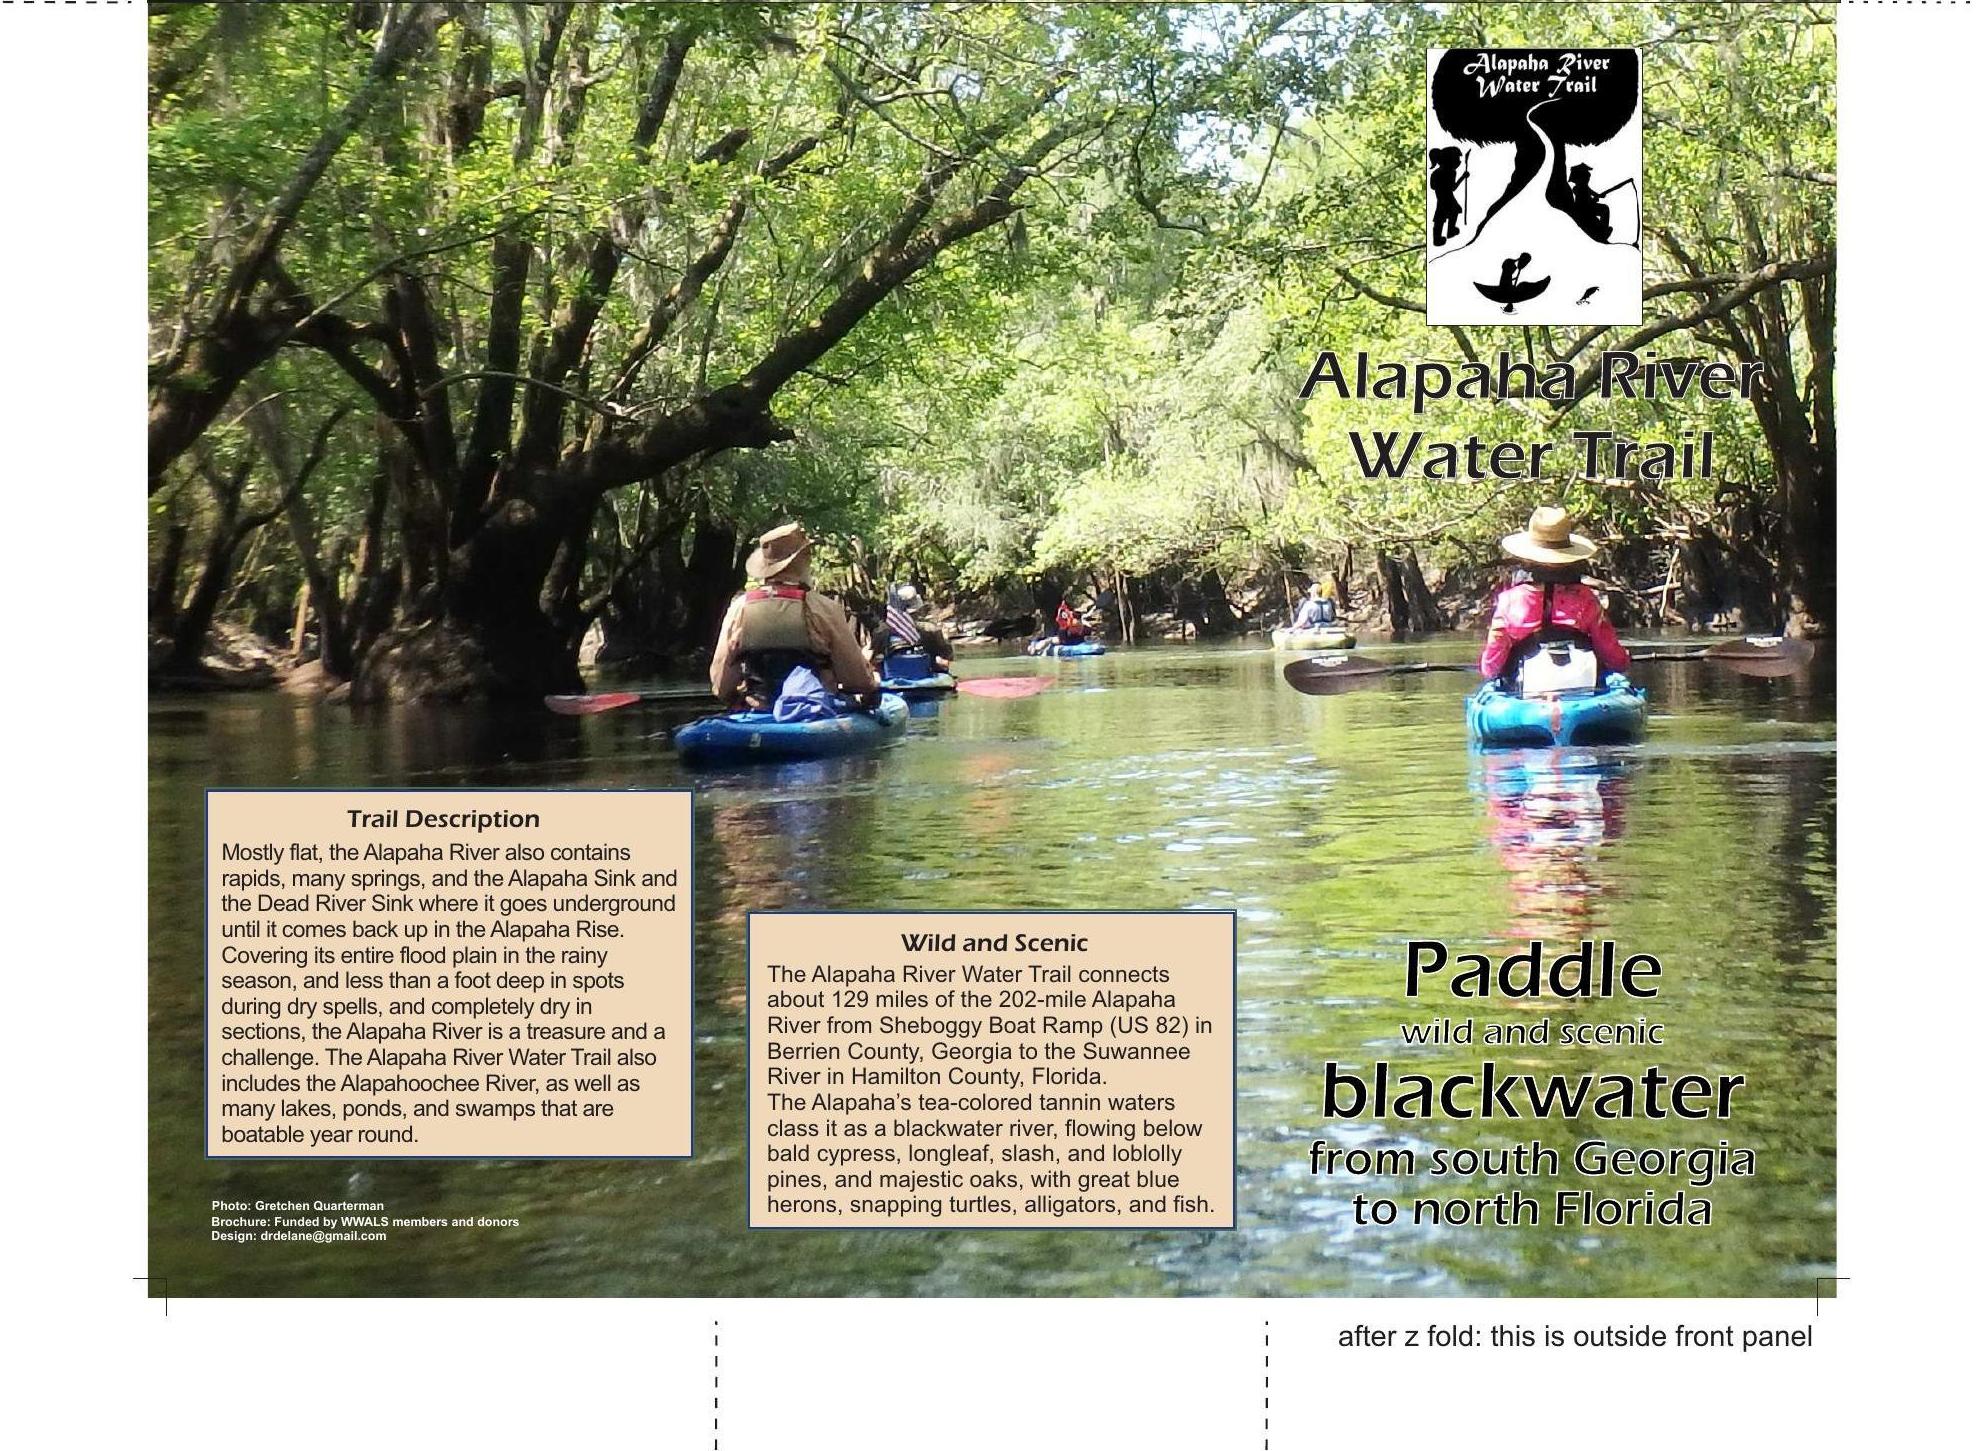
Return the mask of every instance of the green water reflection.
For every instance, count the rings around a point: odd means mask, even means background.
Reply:
[[[151,1271],[176,1294],[730,1295],[1295,1294],[1803,1295],[1834,1260],[1835,751],[1832,676],[1757,682],[1684,666],[1645,667],[1654,713],[1649,743],[1624,752],[1473,754],[1461,738],[1462,676],[1425,675],[1322,701],[1286,689],[1267,650],[1148,649],[1082,662],[968,659],[965,674],[1051,673],[1055,687],[1025,701],[956,700],[914,723],[908,744],[871,759],[697,778],[697,1156],[687,1162],[212,1162],[202,1157],[200,911],[203,790],[208,785],[617,785],[683,783],[664,734],[681,717],[643,708],[577,721],[531,711],[418,710],[368,718],[264,695],[156,703],[151,718]],[[742,926],[752,908],[1233,908],[1240,928],[1239,1230],[1225,1233],[752,1233],[743,1228]],[[1479,1020],[1632,1021],[1643,1011],[1668,1029],[1664,1049],[1512,1049],[1491,1056],[1544,1071],[1636,1073],[1649,1062],[1750,1078],[1730,1123],[1632,1123],[1608,1136],[1631,1147],[1739,1143],[1758,1153],[1756,1176],[1712,1185],[1712,1226],[1599,1231],[1355,1225],[1353,1194],[1493,1193],[1507,1181],[1312,1177],[1308,1142],[1416,1149],[1546,1143],[1563,1153],[1600,1130],[1566,1121],[1483,1124],[1327,1122],[1319,1074],[1328,1059],[1436,1073],[1474,1069],[1482,1049],[1404,1045],[1397,1027],[1454,1006],[1442,997],[1402,1003],[1402,944],[1414,936],[1503,951],[1530,938],[1608,937],[1664,961],[1664,990],[1653,1003],[1585,1001],[1482,1008]],[[395,1215],[514,1216],[519,1230],[397,1232],[386,1245],[215,1245],[209,1235],[210,1200],[383,1199]],[[1586,1182],[1571,1170],[1525,1187],[1543,1201]]]

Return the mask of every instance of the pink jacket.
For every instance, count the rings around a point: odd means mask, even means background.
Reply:
[[[1500,592],[1479,664],[1480,673],[1490,680],[1502,674],[1516,645],[1537,633],[1547,623],[1576,630],[1589,638],[1603,672],[1625,671],[1631,661],[1592,590],[1580,582],[1553,585],[1552,621],[1541,620],[1544,586],[1526,581]]]

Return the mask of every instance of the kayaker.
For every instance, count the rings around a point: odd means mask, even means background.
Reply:
[[[1055,614],[1056,640],[1063,645],[1077,644],[1086,640],[1088,632],[1087,625],[1068,600],[1062,597]]]
[[[1290,626],[1294,632],[1316,630],[1332,626],[1337,622],[1338,614],[1333,583],[1329,581],[1311,584],[1307,599],[1302,602]]]
[[[830,690],[851,695],[864,708],[878,701],[879,683],[859,642],[850,615],[838,601],[812,589],[810,564],[813,545],[800,524],[790,523],[764,533],[745,565],[750,584],[732,603],[720,629],[709,673],[714,693],[725,705],[770,711],[781,692],[786,676],[798,666],[807,666]]]
[[[888,660],[898,656],[921,657],[934,673],[947,672],[952,662],[952,647],[939,631],[921,624],[913,615],[921,600],[917,588],[911,583],[899,583],[890,587],[880,632],[881,678],[913,678],[886,667]]]
[[[1592,541],[1574,531],[1568,514],[1557,506],[1541,506],[1532,513],[1527,528],[1502,539],[1504,554],[1520,563],[1508,588],[1499,593],[1479,666],[1481,674],[1521,693],[1596,687],[1599,674],[1624,672],[1631,661],[1593,590],[1583,581],[1582,565],[1597,552]],[[1564,643],[1581,651],[1549,652],[1546,646]],[[1569,657],[1564,664],[1553,657],[1558,653]]]

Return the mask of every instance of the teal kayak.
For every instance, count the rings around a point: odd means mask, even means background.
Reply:
[[[769,712],[743,711],[703,718],[677,730],[673,740],[682,763],[692,766],[726,766],[833,758],[873,751],[904,738],[910,713],[906,701],[887,693],[873,710],[811,721],[780,722]]]
[[[1644,692],[1619,675],[1612,675],[1602,688],[1527,699],[1508,693],[1496,682],[1489,682],[1467,698],[1466,715],[1470,737],[1475,743],[1488,746],[1549,746],[1625,744],[1642,739],[1648,717]]]
[[[1072,644],[1064,644],[1052,639],[1041,646],[1028,647],[1028,653],[1041,656],[1051,656],[1065,658],[1081,658],[1105,655],[1107,646],[1096,641],[1084,641]]]

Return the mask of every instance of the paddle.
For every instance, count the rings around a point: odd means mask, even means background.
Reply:
[[[1742,639],[1726,641],[1706,648],[1701,654],[1704,659],[1749,676],[1772,678],[1796,674],[1807,668],[1815,654],[1815,648],[1808,641],[1778,636],[1749,636]]]
[[[1475,672],[1472,662],[1383,661],[1367,657],[1342,654],[1317,656],[1293,660],[1284,667],[1284,678],[1294,689],[1309,695],[1338,694],[1387,676],[1439,672]],[[1695,650],[1637,652],[1631,663],[1660,661],[1683,662],[1704,660],[1751,676],[1775,677],[1798,673],[1813,659],[1814,648],[1804,641],[1779,637],[1749,637]]]
[[[568,716],[595,715],[637,703],[707,701],[713,704],[713,697],[706,688],[685,687],[669,690],[663,690],[546,696],[544,703],[552,712]]]
[[[989,698],[1012,699],[1033,696],[1049,688],[1052,682],[1049,677],[1037,676],[961,679],[957,681],[957,688],[960,693]]]

